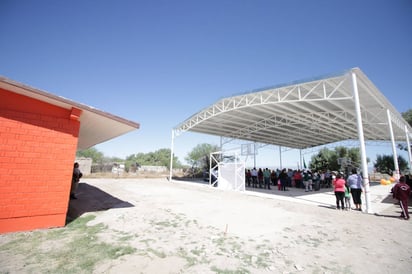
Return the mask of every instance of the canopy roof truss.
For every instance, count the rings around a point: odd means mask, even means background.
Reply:
[[[360,69],[355,68],[341,74],[309,81],[274,87],[249,93],[221,99],[214,104],[202,110],[174,128],[174,134],[177,136],[184,132],[189,131],[225,137],[227,139],[238,139],[299,149],[304,149],[326,144],[347,140],[358,139],[357,120],[353,87],[352,73],[356,74],[363,129],[365,140],[380,141],[391,140],[388,124],[388,110],[390,115],[394,136],[397,141],[406,141],[405,129],[411,134],[411,128],[398,112],[377,88],[373,84]]]
[[[368,171],[366,158],[365,141],[391,141],[395,167],[395,177],[399,179],[399,168],[396,154],[395,141],[407,142],[409,158],[411,162],[410,140],[412,136],[411,128],[401,115],[373,84],[360,69],[354,68],[346,72],[340,74],[308,81],[279,86],[222,99],[189,118],[173,129],[172,134],[172,144],[171,157],[173,153],[174,137],[188,131],[220,136],[227,140],[245,140],[262,144],[270,144],[295,149],[306,149],[349,140],[358,140],[360,148],[363,183],[366,202],[366,212],[372,213],[370,200]],[[172,178],[172,167],[169,176]]]

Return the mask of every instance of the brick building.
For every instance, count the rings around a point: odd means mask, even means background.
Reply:
[[[16,82],[6,78],[0,77],[0,227],[0,233],[64,226],[68,207],[73,165],[75,158],[76,150],[88,148],[126,133],[139,128],[139,124],[96,109]]]

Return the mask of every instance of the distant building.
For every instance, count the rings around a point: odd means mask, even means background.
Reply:
[[[76,158],[75,161],[79,163],[79,168],[83,175],[89,175],[91,174],[92,162],[92,158],[79,157],[81,158]]]
[[[143,165],[138,168],[139,171],[151,172],[156,173],[161,173],[169,171],[167,170],[169,169],[165,166],[153,166]]]
[[[119,174],[119,175],[124,173],[125,169],[125,164],[122,164],[114,163],[111,171],[112,173]]]

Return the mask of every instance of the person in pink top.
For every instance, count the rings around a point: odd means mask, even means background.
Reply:
[[[345,209],[344,205],[345,187],[345,180],[343,179],[341,173],[337,174],[336,178],[333,182],[334,190],[336,198],[336,203],[338,211],[340,209],[344,210]]]

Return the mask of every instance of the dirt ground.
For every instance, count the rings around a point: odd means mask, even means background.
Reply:
[[[87,224],[91,226],[101,223],[107,226],[104,232],[99,234],[100,241],[113,242],[118,235],[125,235],[129,245],[135,248],[135,252],[115,259],[98,262],[92,273],[410,273],[412,266],[412,222],[398,219],[400,212],[388,193],[390,189],[377,186],[383,195],[374,196],[373,205],[380,211],[373,215],[356,211],[339,211],[334,209],[335,197],[330,189],[307,193],[300,189],[292,189],[286,193],[275,190],[238,192],[218,190],[201,183],[175,181],[171,183],[164,179],[84,179],[80,185],[77,199],[70,202],[69,221],[92,213],[96,218]],[[8,265],[0,273],[16,273],[12,261],[16,266],[22,263],[18,256],[8,258]],[[7,235],[2,235],[0,241],[6,241]]]

